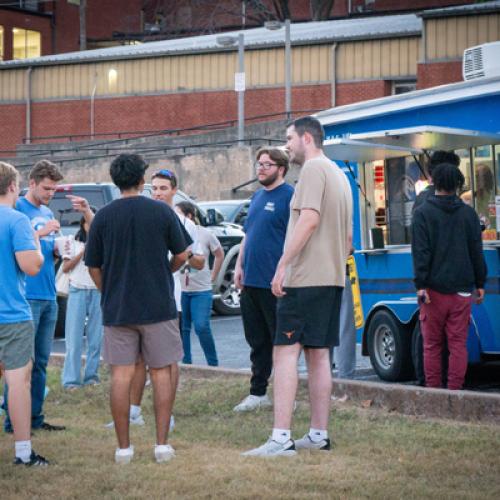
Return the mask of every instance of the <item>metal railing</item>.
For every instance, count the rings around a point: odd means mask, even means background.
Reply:
[[[237,119],[233,119],[220,122],[215,122],[197,126],[174,129],[166,129],[125,131],[121,131],[81,134],[68,134],[58,135],[36,136],[28,138],[23,137],[22,144],[30,143],[48,141],[61,143],[62,142],[75,142],[82,141],[86,139],[93,140],[96,138],[104,138],[108,137],[119,140],[136,139],[159,136],[180,136],[198,132],[217,131],[235,127],[237,124]],[[246,125],[268,120],[277,121],[280,119],[292,119],[293,116],[299,116],[320,111],[320,109],[314,109],[310,110],[296,110],[289,114],[284,112],[258,115],[246,117],[245,122]]]

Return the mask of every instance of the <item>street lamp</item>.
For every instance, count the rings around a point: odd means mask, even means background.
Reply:
[[[245,81],[244,52],[244,33],[239,33],[237,37],[228,35],[219,36],[216,38],[216,42],[223,47],[229,47],[238,44],[238,71],[235,75],[235,90],[238,94],[238,142],[240,146],[244,144],[244,138],[245,130],[244,118],[245,114],[244,105]]]
[[[286,19],[284,23],[285,29],[285,108],[287,119],[290,119],[291,113],[291,103],[292,99],[291,88],[291,53],[290,20]],[[274,31],[282,28],[283,24],[279,21],[268,21],[264,23],[265,28]]]

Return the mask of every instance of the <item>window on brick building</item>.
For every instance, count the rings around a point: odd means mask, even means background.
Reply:
[[[40,57],[41,53],[41,36],[40,32],[32,30],[27,30],[15,27],[12,29],[13,39],[13,59],[15,60]]]
[[[394,81],[392,85],[392,95],[397,95],[409,92],[415,91],[416,89],[416,81]]]
[[[0,60],[3,60],[4,56],[4,30],[3,26],[0,25]]]

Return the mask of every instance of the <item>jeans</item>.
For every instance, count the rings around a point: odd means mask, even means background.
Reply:
[[[45,394],[46,378],[46,369],[50,355],[57,317],[58,307],[56,301],[46,300],[28,300],[32,312],[35,336],[35,354],[32,371],[31,383],[32,425],[33,430],[39,428],[44,424],[43,406]],[[8,389],[6,385],[4,396],[5,400],[4,404],[7,411],[7,415],[4,424],[5,431],[12,432],[12,427],[8,412]]]
[[[218,366],[218,360],[214,341],[210,325],[210,318],[212,306],[212,290],[207,291],[193,292],[182,292],[181,300],[182,306],[182,339],[184,351],[183,363],[192,364],[190,335],[192,322],[194,324],[194,329],[204,353],[209,366]]]
[[[250,287],[245,286],[241,293],[240,302],[245,338],[251,349],[250,355],[251,365],[250,395],[265,396],[272,369],[273,357],[273,343],[276,327],[276,298],[269,289]]]
[[[84,333],[87,338],[87,350],[83,384],[87,384],[100,381],[98,373],[103,329],[100,302],[100,292],[95,289],[81,289],[70,286],[66,312],[65,334],[66,354],[62,377],[63,387],[82,385],[81,370],[81,361]]]

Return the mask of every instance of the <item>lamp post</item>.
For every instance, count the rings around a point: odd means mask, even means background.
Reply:
[[[285,110],[287,119],[290,119],[291,115],[292,98],[291,87],[291,40],[290,31],[291,23],[289,19],[286,19],[284,23],[285,31]],[[265,28],[271,30],[277,30],[282,28],[284,24],[279,21],[268,21],[264,23]]]
[[[240,146],[244,144],[245,126],[244,122],[245,112],[244,106],[245,88],[245,78],[244,55],[244,33],[239,33],[237,37],[228,35],[224,36],[219,36],[215,39],[219,45],[227,47],[235,45],[237,42],[238,48],[238,71],[235,75],[235,90],[238,95],[238,142]]]

